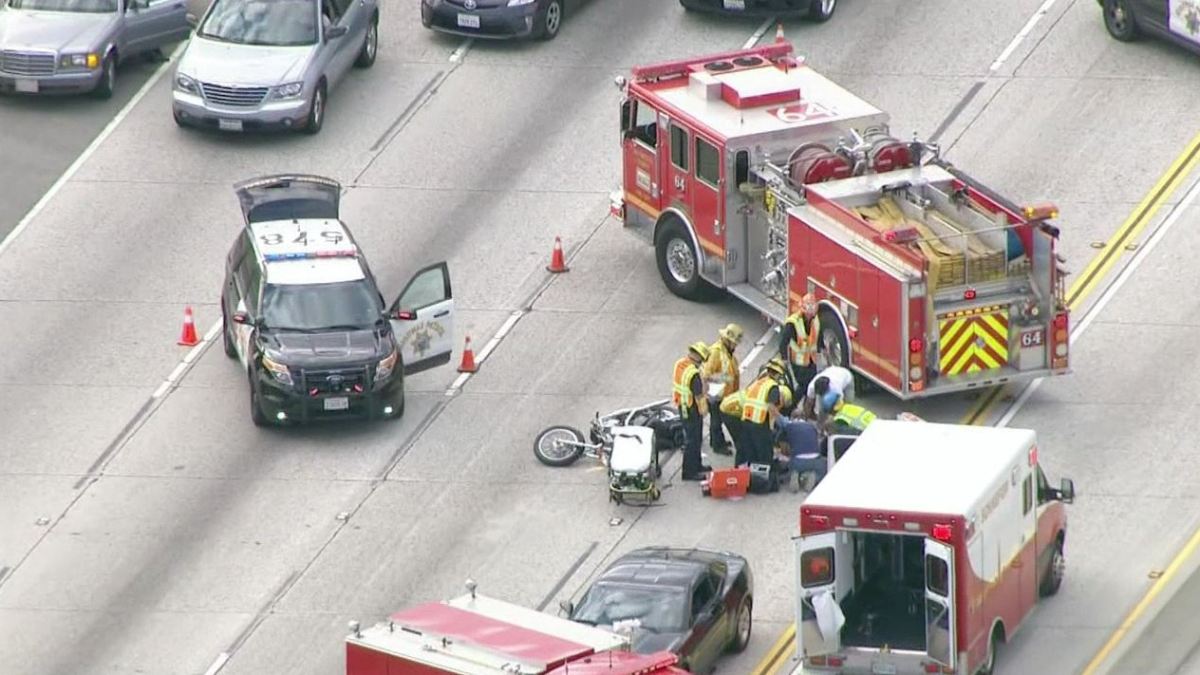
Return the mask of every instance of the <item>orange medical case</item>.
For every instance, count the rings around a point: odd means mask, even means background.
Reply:
[[[706,481],[702,482],[702,490],[706,495],[716,498],[737,498],[744,497],[748,491],[750,480],[750,467],[726,467],[724,468],[714,468]]]

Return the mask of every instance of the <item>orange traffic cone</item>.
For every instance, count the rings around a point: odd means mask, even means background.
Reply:
[[[182,331],[178,344],[184,346],[196,346],[200,341],[196,332],[192,310],[189,305],[185,310]]]
[[[777,25],[777,29],[775,39],[776,42],[784,42],[786,39],[784,34],[784,30],[782,22],[778,22]]]
[[[569,271],[569,268],[566,266],[561,242],[561,238],[556,236],[553,250],[551,263],[547,266],[547,270],[553,273],[561,273]]]
[[[476,365],[469,335],[465,339],[465,344],[458,372],[463,373],[473,373],[478,371]]]

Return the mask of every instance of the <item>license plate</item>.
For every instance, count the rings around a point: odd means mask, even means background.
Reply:
[[[736,10],[741,11],[745,9],[745,0],[723,0],[723,5],[726,10]]]
[[[349,406],[349,402],[348,397],[332,397],[324,399],[324,408],[326,411],[347,410]]]
[[[873,675],[897,675],[897,668],[894,664],[882,663],[872,663],[872,671]]]
[[[1020,339],[1022,348],[1036,347],[1044,345],[1044,329],[1041,328],[1021,333]]]
[[[37,93],[39,90],[39,83],[37,80],[17,79],[15,82],[15,89],[17,92],[28,93]]]
[[[457,20],[458,26],[477,29],[480,28],[480,16],[475,15],[460,13],[457,16]]]
[[[239,132],[243,130],[243,124],[242,120],[219,119],[218,122],[220,131],[237,131]]]

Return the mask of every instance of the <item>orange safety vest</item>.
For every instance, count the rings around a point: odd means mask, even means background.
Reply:
[[[711,345],[709,358],[705,365],[707,374],[714,382],[723,382],[722,397],[730,395],[739,389],[740,374],[738,365],[721,339]]]
[[[674,368],[673,387],[673,403],[681,410],[681,414],[686,417],[689,409],[693,406],[694,400],[693,394],[690,386],[693,378],[700,376],[700,371],[690,357],[685,356],[677,361]]]
[[[758,424],[766,424],[768,420],[769,405],[769,396],[773,387],[779,387],[778,383],[769,377],[763,377],[753,383],[746,391],[741,420]]]
[[[784,323],[791,324],[794,328],[796,337],[788,345],[788,356],[792,365],[801,366],[806,366],[812,363],[817,351],[817,340],[820,330],[820,324],[818,316],[814,315],[809,322],[808,331],[804,328],[803,315],[800,311],[788,317]]]

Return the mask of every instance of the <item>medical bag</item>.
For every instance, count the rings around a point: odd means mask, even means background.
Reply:
[[[749,465],[750,479],[749,492],[756,494],[767,494],[779,491],[779,474],[774,464],[761,464],[753,463]]]

